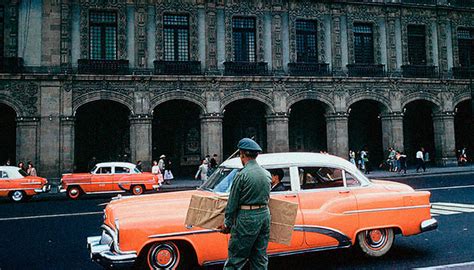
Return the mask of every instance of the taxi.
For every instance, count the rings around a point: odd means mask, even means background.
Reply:
[[[275,154],[262,154],[257,157],[257,162],[266,169],[281,169],[284,173],[283,182],[284,190],[272,192],[270,197],[298,204],[298,211],[290,245],[269,243],[268,250],[269,257],[280,256],[327,250],[357,247],[365,256],[376,257],[383,256],[391,249],[396,235],[409,236],[436,229],[437,221],[430,216],[430,191],[416,191],[408,185],[394,182],[367,179],[353,164],[339,157],[324,154],[310,153],[279,153]],[[223,263],[227,257],[227,248],[229,237],[214,230],[185,226],[185,219],[191,196],[195,194],[207,196],[228,196],[235,174],[243,167],[239,157],[223,162],[219,167],[198,190],[147,195],[138,198],[130,196],[113,199],[105,208],[101,235],[89,237],[86,242],[92,259],[105,267],[128,266],[143,269],[192,269],[196,266],[205,266]]]
[[[136,165],[128,162],[106,162],[99,163],[92,169],[90,173],[81,173],[63,174],[59,188],[60,192],[65,192],[70,199],[77,199],[84,194],[114,193],[125,192],[129,192],[135,195],[140,195],[149,190],[158,190],[162,181],[161,174],[156,175],[146,172],[142,172],[136,168]]]
[[[17,167],[11,166],[0,166],[0,197],[8,197],[14,202],[19,202],[24,201],[28,199],[37,194],[41,193],[50,192],[51,187],[46,178],[39,177],[35,176],[29,176],[26,172],[21,169]]]

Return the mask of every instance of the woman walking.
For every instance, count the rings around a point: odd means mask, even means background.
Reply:
[[[200,178],[201,180],[206,181],[207,179],[207,178],[209,167],[207,159],[203,159],[201,165],[200,165],[196,174],[195,177],[196,180]]]
[[[31,176],[37,176],[37,173],[35,168],[34,167],[34,166],[30,160],[28,163],[28,165],[27,174]]]

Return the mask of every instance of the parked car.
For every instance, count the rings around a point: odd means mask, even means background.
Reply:
[[[426,191],[415,191],[408,185],[393,182],[369,180],[351,163],[338,157],[313,153],[280,153],[258,155],[257,162],[263,167],[269,169],[281,168],[284,172],[283,182],[286,190],[271,193],[271,197],[297,203],[299,207],[290,246],[270,242],[268,249],[269,257],[357,246],[368,256],[376,257],[384,255],[390,250],[396,234],[407,236],[417,234],[437,228],[437,221],[430,216],[430,193]],[[148,195],[139,198],[129,197],[116,198],[109,203],[104,211],[104,223],[102,227],[102,235],[87,238],[88,248],[92,259],[106,267],[129,265],[144,269],[192,269],[194,265],[204,266],[223,263],[227,256],[228,236],[213,230],[185,226],[184,222],[191,196],[195,194],[211,196],[228,194],[235,174],[242,166],[240,159],[234,158],[223,163],[198,190]]]
[[[0,166],[0,197],[4,197],[8,196],[12,201],[16,202],[20,202],[26,200],[39,193],[50,192],[51,187],[46,178],[39,177],[35,176],[30,176],[20,168],[12,166]]]
[[[135,164],[124,162],[106,162],[104,163],[99,163],[92,169],[90,173],[81,173],[63,174],[59,188],[60,192],[66,192],[67,196],[72,199],[78,199],[82,194],[87,194],[129,192],[135,195],[139,195],[148,190],[159,190],[158,178],[160,176],[138,170]]]

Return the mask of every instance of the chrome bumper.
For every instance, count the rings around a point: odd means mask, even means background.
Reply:
[[[151,187],[155,190],[160,190],[158,189],[162,186],[160,185],[154,185]]]
[[[51,184],[46,184],[40,189],[35,189],[34,191],[37,193],[46,193],[50,191],[51,189]]]
[[[436,219],[432,218],[431,219],[423,221],[420,226],[421,230],[421,232],[424,232],[437,229],[438,225],[438,223]]]
[[[123,254],[112,252],[110,246],[106,244],[100,244],[101,236],[87,237],[87,247],[89,251],[90,256],[93,261],[101,265],[106,268],[111,269],[126,269],[131,268],[134,264],[137,257],[136,253],[130,254]]]

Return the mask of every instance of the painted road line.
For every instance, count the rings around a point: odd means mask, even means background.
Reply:
[[[4,218],[0,218],[0,221],[22,220],[32,219],[49,218],[64,217],[77,216],[94,215],[103,214],[103,211],[99,211],[101,212],[94,212],[74,213],[64,214],[44,215],[34,216],[16,217]]]
[[[461,209],[466,208],[470,209],[474,209],[474,204],[467,204],[453,203],[441,202],[437,202],[433,204],[438,205],[449,206],[458,207]]]
[[[459,263],[455,264],[442,265],[427,267],[418,268],[414,268],[414,270],[427,270],[444,269],[448,269],[452,268],[461,269],[473,269],[474,265],[474,261],[470,261],[472,262]]]
[[[437,209],[453,211],[466,212],[474,212],[474,209],[464,208],[450,206],[436,205],[432,205],[432,209]]]
[[[431,213],[443,215],[462,214],[460,213],[462,212],[451,211],[443,210],[435,209],[431,209]]]
[[[416,189],[422,191],[441,190],[453,189],[468,188],[474,188],[474,185],[466,185],[462,186],[457,186],[441,187],[432,188]]]

